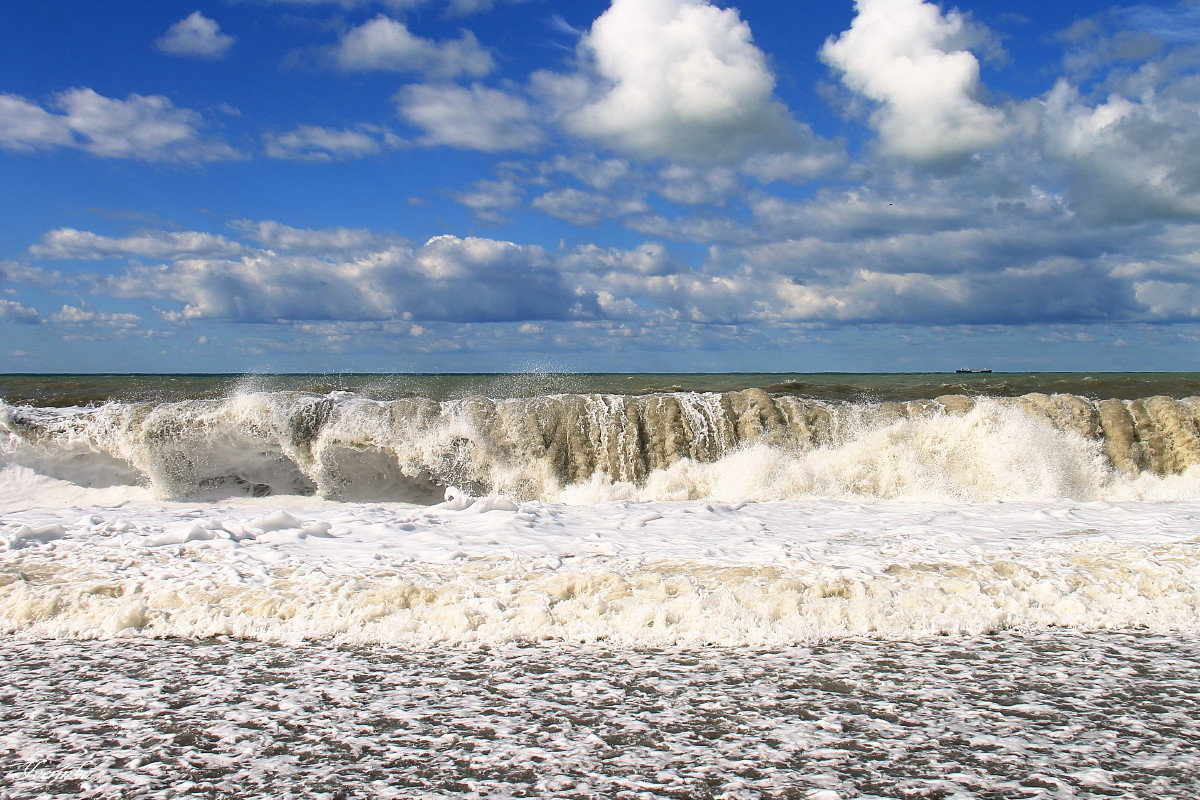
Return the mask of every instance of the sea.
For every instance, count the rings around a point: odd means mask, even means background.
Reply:
[[[752,374],[548,374],[0,375],[0,798],[724,798],[1167,799],[1200,797],[1200,373]]]

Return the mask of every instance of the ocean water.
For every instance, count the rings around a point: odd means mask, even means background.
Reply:
[[[321,395],[341,391],[381,400],[416,397],[444,400],[480,395],[496,398],[527,397],[556,393],[642,395],[658,392],[731,392],[760,387],[776,395],[791,395],[822,400],[916,400],[954,394],[1014,397],[1030,393],[1075,394],[1096,399],[1131,399],[1161,395],[1180,397],[1200,395],[1200,373],[1048,373],[1044,372],[955,374],[935,373],[563,373],[529,373],[409,374],[282,374],[260,375],[228,374],[0,374],[0,396],[10,403],[55,406],[96,404],[111,401],[211,399],[248,391],[287,391]]]
[[[558,797],[1047,797],[1197,797],[1196,718],[1200,603],[1200,374],[930,375],[0,376],[0,716],[0,792],[3,796]]]

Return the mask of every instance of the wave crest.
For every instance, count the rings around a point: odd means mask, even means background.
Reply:
[[[724,393],[668,393],[643,396],[571,394],[506,399],[472,398],[440,402],[415,398],[381,401],[342,392],[320,397],[284,392],[248,392],[224,399],[156,403],[110,403],[94,408],[52,409],[0,405],[0,462],[85,488],[144,485],[162,499],[212,499],[239,495],[298,494],[345,500],[433,503],[444,499],[446,487],[518,498],[591,503],[599,499],[677,500],[681,499],[764,500],[831,498],[969,501],[1033,499],[1174,499],[1195,497],[1200,483],[1200,398],[1096,401],[1070,395],[976,398],[958,395],[900,403],[845,403],[772,396],[760,390]]]

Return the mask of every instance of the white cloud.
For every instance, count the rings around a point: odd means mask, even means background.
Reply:
[[[559,154],[539,166],[546,173],[560,172],[568,174],[591,188],[606,191],[635,179],[636,175],[630,163],[622,159],[610,158],[601,158],[593,154],[588,153],[568,156]]]
[[[997,273],[940,275],[880,272],[859,269],[825,282],[778,280],[771,289],[776,303],[772,313],[778,319],[798,322],[960,324],[1012,324],[1066,321],[1100,321],[1124,317],[1135,311],[1131,286],[1084,265],[1050,263],[1027,268],[1014,268]]]
[[[0,147],[17,152],[29,152],[61,146],[73,146],[74,140],[71,131],[62,117],[52,114],[41,107],[21,97],[10,94],[0,94]]]
[[[59,325],[82,326],[110,328],[130,328],[138,326],[142,320],[139,316],[129,313],[105,313],[82,309],[68,305],[63,305],[59,310],[51,314],[47,319],[48,323]]]
[[[822,191],[797,202],[755,190],[744,195],[753,218],[741,219],[742,211],[666,220],[644,205],[654,179],[679,180],[687,194],[691,181],[711,178],[703,170],[639,167],[623,185],[625,197],[574,189],[542,192],[531,205],[583,225],[609,217],[654,239],[676,237],[689,243],[676,256],[656,240],[631,249],[560,245],[555,250],[479,238],[437,237],[415,248],[385,233],[343,228],[309,230],[271,221],[232,222],[246,244],[204,234],[148,231],[118,240],[77,232],[46,237],[35,249],[54,243],[60,254],[83,258],[117,253],[144,261],[112,277],[83,276],[90,297],[147,298],[164,307],[167,320],[425,326],[435,341],[443,329],[429,326],[550,320],[606,322],[626,332],[645,327],[687,338],[675,325],[746,325],[755,337],[792,325],[931,324],[981,325],[1116,322],[1173,323],[1200,320],[1200,259],[1194,248],[1200,224],[1151,222],[1097,227],[1024,178],[1031,173],[987,160],[976,169],[931,177],[900,165],[870,186]],[[545,179],[547,163],[528,170],[529,186],[516,185],[520,170],[510,165],[498,180],[477,183],[457,199],[485,214],[502,213],[515,195]],[[243,249],[228,255],[189,255],[187,251],[219,253],[222,246]],[[486,335],[507,336],[513,328],[498,325]],[[460,345],[482,335],[458,331]],[[707,241],[715,244],[702,255],[694,244]],[[559,348],[547,333],[545,347]]]
[[[338,255],[345,256],[369,254],[408,244],[402,237],[361,228],[338,228],[311,229],[292,227],[276,221],[239,219],[231,222],[230,227],[259,246],[255,247],[218,234],[196,231],[147,230],[124,237],[107,237],[92,232],[69,228],[54,229],[43,234],[39,243],[29,247],[29,254],[37,258],[67,260],[124,259],[150,261],[173,261],[185,259],[215,259],[277,253],[316,256]],[[0,277],[28,285],[48,285],[65,280],[57,273],[48,273],[35,267],[14,264],[6,266]]]
[[[67,260],[89,260],[119,258],[170,259],[185,257],[217,257],[238,255],[246,251],[245,246],[219,235],[192,231],[179,232],[155,230],[119,238],[113,238],[71,228],[60,228],[43,233],[40,243],[29,247],[30,254],[36,257]]]
[[[991,186],[977,187],[963,177],[919,180],[906,176],[898,184],[882,181],[873,186],[858,186],[842,191],[823,190],[802,202],[794,202],[766,193],[757,193],[749,202],[756,228],[770,238],[812,238],[833,243],[878,241],[882,237],[892,240],[909,235],[925,236],[948,231],[1001,231],[1000,237],[1014,236],[1016,231],[1026,226],[1060,228],[1066,214],[1063,199],[1031,184],[1017,183],[1000,195]],[[1096,238],[1096,234],[1069,226],[1063,232],[1079,238]]]
[[[543,249],[487,239],[438,236],[418,248],[394,247],[348,259],[326,259],[305,255],[286,256],[263,252],[237,259],[182,259],[170,265],[130,268],[114,278],[97,278],[95,290],[121,297],[144,297],[173,300],[185,304],[178,318],[254,322],[317,320],[393,320],[470,322],[586,318],[598,313],[594,297],[568,286]]]
[[[67,280],[58,270],[52,270],[26,264],[21,264],[13,262],[0,262],[0,283],[7,282],[28,286],[45,287],[58,287]],[[11,289],[5,292],[12,293]]]
[[[761,235],[741,222],[724,215],[707,213],[669,219],[659,214],[652,214],[627,217],[621,221],[625,227],[651,237],[667,239],[683,242],[727,245],[760,241]]]
[[[628,271],[614,271],[603,274],[596,282],[601,307],[611,319],[677,320],[708,323],[739,323],[762,315],[766,286],[750,274],[712,274],[703,270],[661,270],[647,273]]]
[[[512,179],[494,180],[484,180],[474,181],[470,190],[451,194],[452,199],[468,208],[481,220],[492,223],[507,222],[503,214],[520,206],[523,191]]]
[[[980,102],[979,62],[969,48],[984,43],[984,33],[955,9],[943,14],[935,4],[918,0],[856,0],[857,13],[848,31],[826,41],[819,54],[825,62],[842,73],[842,80],[848,88],[881,104],[870,120],[879,135],[883,152],[929,166],[953,166],[977,152],[1000,144],[1009,130],[1003,113]]]
[[[364,157],[378,154],[384,150],[406,147],[408,143],[392,132],[377,126],[367,125],[338,129],[308,124],[304,124],[284,133],[267,133],[263,135],[264,152],[268,157],[289,160],[316,162],[326,162]]]
[[[199,162],[237,158],[241,155],[224,141],[202,137],[203,120],[197,112],[175,106],[164,96],[131,94],[124,100],[105,97],[88,88],[75,88],[56,94],[49,110],[16,95],[0,95],[0,147],[19,152],[70,146],[103,158],[124,158],[147,161]]]
[[[1152,36],[1164,42],[1192,44],[1200,42],[1200,7],[1190,2],[1176,4],[1168,8],[1142,3],[1126,6],[1113,7],[1108,10],[1117,24],[1143,34]]]
[[[406,11],[428,5],[444,5],[446,14],[450,16],[462,16],[491,10],[504,2],[516,4],[527,0],[258,0],[270,4],[308,6],[332,5],[347,9],[369,7],[378,5],[395,12]]]
[[[650,211],[650,207],[641,198],[621,198],[595,192],[589,192],[571,188],[549,191],[531,200],[532,207],[546,214],[563,220],[575,225],[589,226],[594,225],[605,219],[622,217],[633,214],[642,214]]]
[[[270,250],[281,253],[296,253],[325,255],[366,253],[406,244],[405,240],[394,235],[379,233],[363,228],[347,228],[307,229],[292,227],[273,220],[237,220],[230,225],[253,241]]]
[[[379,15],[344,34],[331,53],[338,68],[349,71],[388,71],[419,72],[434,78],[451,78],[459,76],[480,77],[490,72],[494,66],[493,58],[470,31],[462,31],[458,39],[435,41],[413,35],[405,24],[384,15]]]
[[[235,38],[221,32],[218,23],[206,17],[200,11],[196,11],[170,26],[164,35],[155,41],[155,47],[160,51],[171,55],[215,59],[225,56],[235,42]]]
[[[395,96],[400,116],[425,132],[419,143],[430,146],[440,145],[491,152],[533,150],[544,142],[544,137],[534,118],[533,110],[523,99],[509,93],[475,84],[468,88],[445,84],[414,84],[402,88]]]
[[[517,3],[526,2],[526,0],[447,0],[447,13],[456,16],[463,16],[475,13],[490,11],[502,2]]]
[[[66,113],[65,123],[85,140],[84,149],[93,154],[108,157],[157,159],[222,157],[228,154],[224,146],[207,144],[198,140],[199,115],[189,110],[175,108],[166,97],[131,95],[124,101],[104,97],[89,89],[74,89],[59,95],[58,102]]]
[[[740,171],[764,183],[779,182],[802,184],[831,173],[846,162],[846,154],[842,144],[828,141],[819,141],[814,138],[809,147],[798,151],[766,152],[751,155],[739,167]]]
[[[583,273],[623,273],[645,276],[662,276],[686,271],[685,267],[660,243],[647,243],[629,250],[617,248],[601,248],[594,245],[583,245],[562,259],[564,267]]]
[[[7,323],[30,324],[38,321],[38,313],[36,309],[24,306],[16,301],[0,298],[0,323]]]
[[[1135,222],[1146,219],[1200,217],[1200,130],[1196,122],[1196,109],[1200,99],[1200,78],[1193,76],[1162,87],[1143,87],[1137,100],[1115,93],[1101,103],[1089,107],[1076,89],[1063,79],[1041,100],[1033,103],[1041,145],[1046,156],[1066,166],[1072,206],[1087,217],[1102,222]]]
[[[676,164],[671,164],[659,170],[657,176],[659,182],[656,191],[665,198],[675,203],[686,205],[721,204],[728,197],[737,193],[740,186],[737,175],[734,170],[727,168],[717,168],[703,169]]]
[[[537,75],[534,84],[552,103],[563,107],[562,123],[573,134],[639,157],[723,161],[737,160],[758,150],[789,148],[805,130],[791,119],[783,105],[774,97],[774,78],[761,51],[753,44],[750,29],[733,8],[719,8],[703,0],[614,0],[580,42],[580,56],[589,71],[584,75]]]

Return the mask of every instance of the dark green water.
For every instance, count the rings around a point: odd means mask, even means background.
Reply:
[[[1183,397],[1200,395],[1200,373],[1107,373],[1101,372],[956,374],[950,373],[737,373],[703,374],[694,373],[582,374],[549,373],[497,374],[290,374],[268,375],[212,374],[0,374],[0,398],[11,405],[68,406],[94,404],[110,401],[166,401],[220,397],[244,391],[290,391],[320,394],[341,390],[379,399],[419,396],[439,400],[468,396],[519,397],[566,393],[644,394],[675,391],[734,391],[758,387],[777,395],[792,395],[817,399],[862,401],[927,399],[949,394],[1017,396],[1034,392],[1070,394],[1097,399],[1130,399],[1158,395]]]

